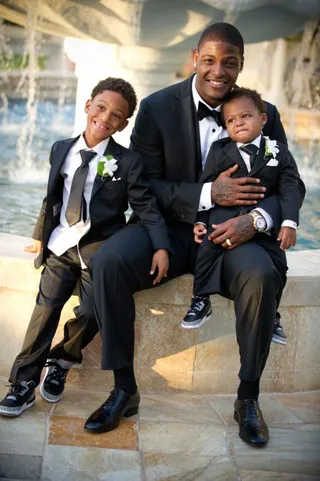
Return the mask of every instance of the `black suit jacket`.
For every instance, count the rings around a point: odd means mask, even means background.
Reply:
[[[170,222],[184,222],[193,224],[196,219],[200,196],[203,184],[199,181],[202,171],[200,145],[196,115],[191,88],[193,76],[188,79],[159,91],[142,100],[131,137],[131,149],[141,154],[143,158],[145,170],[166,220]],[[263,133],[272,139],[287,144],[285,133],[276,107],[266,102],[268,120],[264,128]],[[270,196],[259,203],[272,217],[277,226],[280,222],[280,210],[277,196]],[[301,204],[304,196],[304,184],[299,180],[299,197]]]
[[[89,231],[81,240],[79,244],[81,255],[86,264],[91,256],[100,246],[103,241],[126,225],[125,212],[129,203],[150,236],[154,250],[161,248],[169,250],[169,243],[166,226],[158,208],[156,200],[150,189],[149,185],[142,175],[143,166],[140,156],[116,143],[111,136],[105,152],[118,160],[117,165],[116,177],[122,180],[112,181],[111,177],[103,178],[97,173],[93,186],[89,210],[90,212],[91,226]],[[43,242],[43,250],[35,260],[35,267],[39,268],[49,254],[47,246],[51,233],[60,222],[60,215],[62,204],[62,197],[64,180],[60,173],[61,168],[72,145],[78,140],[79,137],[66,140],[58,141],[53,145],[50,154],[50,170],[47,191],[32,237]]]
[[[213,143],[208,154],[206,164],[200,180],[202,182],[214,181],[220,173],[237,164],[240,168],[231,176],[237,178],[248,176],[251,177],[258,177],[261,181],[259,185],[266,187],[265,197],[273,195],[279,195],[281,210],[281,222],[289,219],[299,224],[299,217],[298,182],[297,167],[293,158],[286,145],[277,142],[279,152],[276,157],[276,162],[269,156],[265,157],[265,140],[262,136],[258,154],[252,169],[249,173],[235,142],[234,143],[229,137]],[[255,206],[244,207],[242,206],[222,207],[217,204],[214,208],[204,212],[199,212],[197,219],[209,225],[221,223],[229,219],[252,210]],[[275,224],[273,231],[276,236],[280,226]],[[278,165],[267,165],[278,162]]]

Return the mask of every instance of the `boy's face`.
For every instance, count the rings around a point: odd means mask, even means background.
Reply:
[[[129,107],[128,102],[124,99],[120,93],[112,91],[106,90],[86,102],[85,109],[87,116],[87,124],[84,136],[88,147],[93,147],[112,135],[118,131],[122,131],[128,124]]]
[[[248,143],[252,142],[260,134],[263,127],[266,123],[267,117],[265,113],[261,113],[251,99],[244,97],[240,97],[225,104],[223,109],[225,122],[230,137],[234,142]]]
[[[243,56],[241,55],[238,47],[222,41],[207,41],[201,44],[200,50],[195,52],[194,57],[194,61],[197,67],[196,88],[199,94],[203,99],[207,103],[212,107],[216,107],[221,104],[226,95],[234,86],[239,74],[243,67]]]

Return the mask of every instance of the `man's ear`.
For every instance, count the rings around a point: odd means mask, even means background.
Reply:
[[[240,72],[242,72],[244,65],[244,57],[242,57],[240,67]]]
[[[118,132],[120,132],[124,130],[127,126],[129,122],[127,119],[126,119],[122,125],[122,126],[117,129]]]
[[[92,100],[90,99],[88,100],[87,100],[85,105],[85,109],[84,109],[86,114],[87,114],[89,110],[91,105],[92,105]]]
[[[199,54],[197,50],[195,50],[193,56],[193,63],[194,67],[197,67],[198,60]]]

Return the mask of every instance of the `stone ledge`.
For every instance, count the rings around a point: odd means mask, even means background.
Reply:
[[[136,313],[135,368],[141,391],[182,391],[200,393],[231,393],[236,389],[239,364],[238,348],[235,337],[233,303],[219,296],[213,296],[214,317],[199,330],[186,331],[180,328],[180,322],[188,308],[192,287],[192,275],[185,275],[162,286],[136,294]],[[279,392],[320,389],[319,369],[320,365],[320,329],[319,325],[320,311],[320,250],[293,252],[288,253],[289,275],[281,306],[282,322],[288,336],[288,346],[272,345],[270,356],[261,384],[263,390]],[[0,301],[1,307],[0,322],[2,334],[0,340],[0,375],[7,376],[14,357],[20,349],[33,308],[38,287],[40,271],[33,269],[33,255],[23,252],[23,247],[33,241],[23,237],[0,234]],[[68,378],[68,383],[72,386],[95,390],[97,385],[112,384],[112,375],[100,371],[100,357],[101,343],[99,334],[84,352],[84,363],[74,368]],[[72,308],[78,303],[74,295],[63,310],[55,341],[62,338],[64,321],[73,316]]]

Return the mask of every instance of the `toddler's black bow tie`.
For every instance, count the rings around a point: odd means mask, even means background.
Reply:
[[[221,117],[221,113],[213,109],[213,111],[209,108],[203,103],[199,101],[197,116],[198,120],[200,121],[204,118],[209,116],[213,117],[218,126],[222,125]]]

